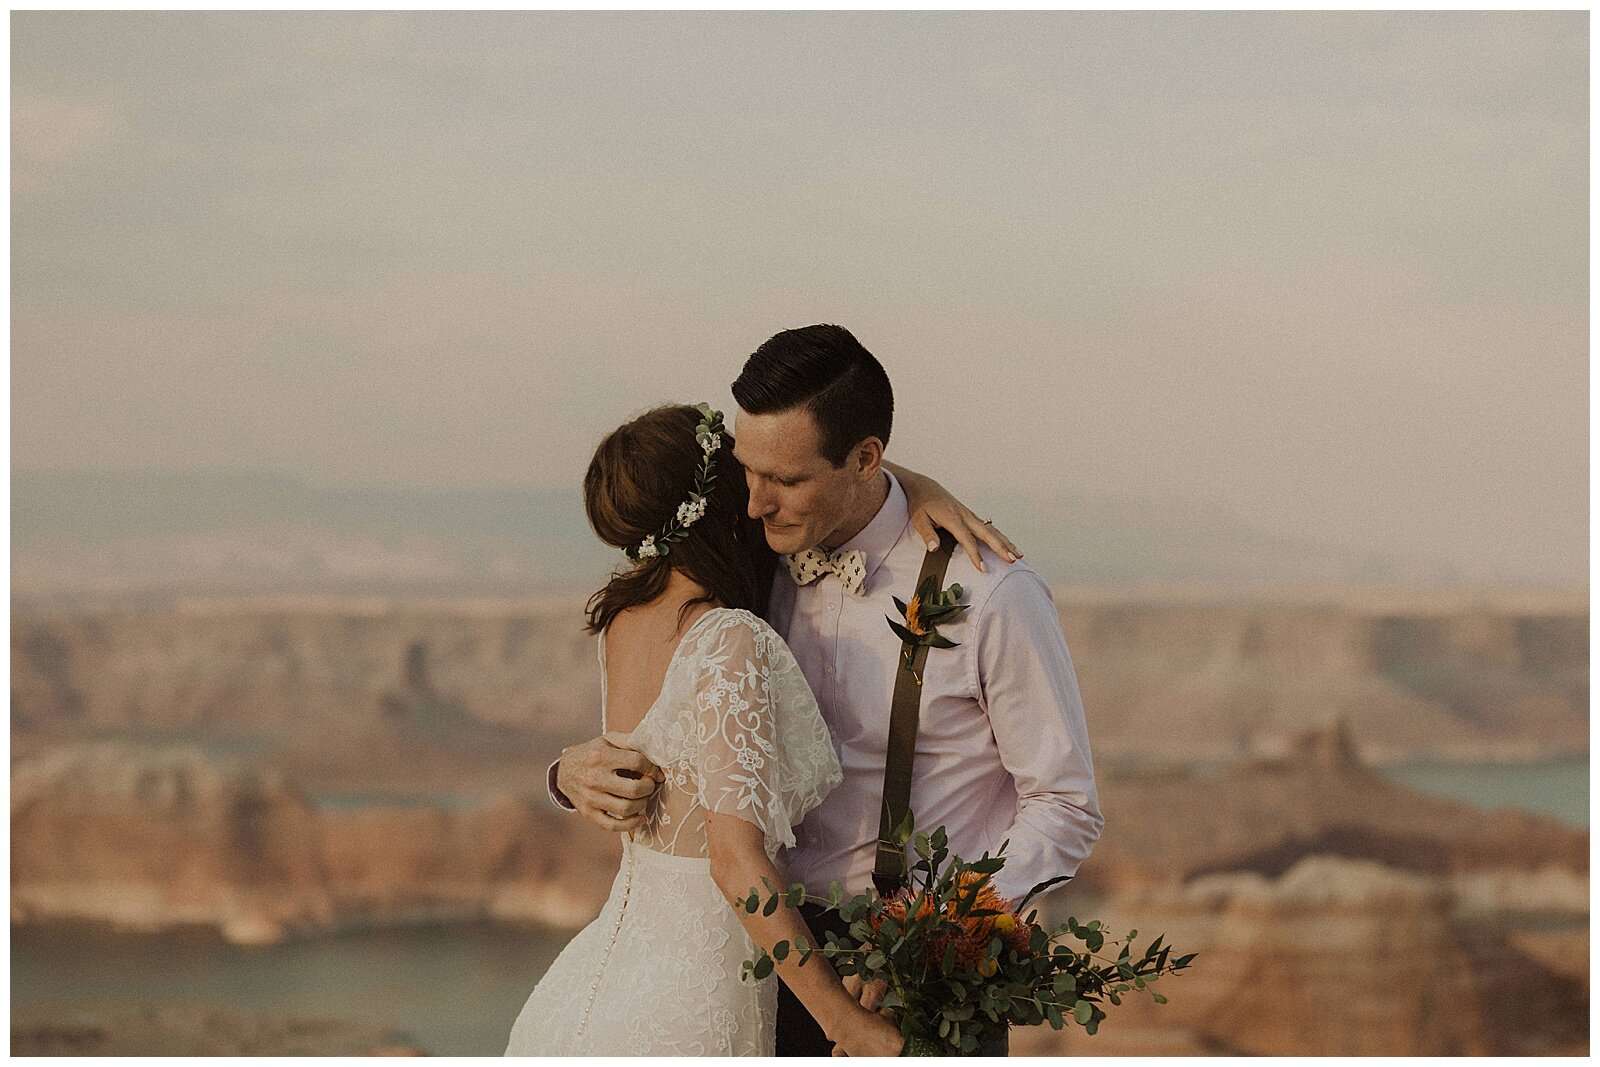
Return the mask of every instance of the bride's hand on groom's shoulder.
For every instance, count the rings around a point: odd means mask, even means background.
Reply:
[[[663,779],[662,771],[642,754],[626,745],[627,734],[614,731],[563,750],[557,768],[557,787],[583,817],[609,831],[624,832],[636,828],[643,820],[648,803]]]
[[[1022,553],[1010,539],[990,522],[985,521],[932,478],[897,466],[894,471],[906,494],[912,525],[925,544],[936,547],[940,528],[948,530],[979,571],[985,570],[979,548],[980,541],[1009,563],[1022,558]]]

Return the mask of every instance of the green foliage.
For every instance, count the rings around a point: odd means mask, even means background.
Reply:
[[[903,643],[902,668],[908,670],[913,668],[915,650],[920,647],[947,649],[959,647],[958,643],[951,641],[937,632],[938,626],[957,617],[970,606],[958,603],[965,592],[959,582],[940,592],[933,575],[928,575],[918,586],[913,601],[917,609],[913,620],[911,606],[897,598],[891,598],[904,620],[904,625],[887,616],[886,620],[893,633]]]
[[[720,448],[724,425],[721,413],[703,402],[695,405],[702,417],[696,428],[696,440],[703,453],[696,473],[694,489],[686,503],[692,506],[698,505],[703,513],[705,499],[710,493],[716,482],[715,451]],[[670,552],[671,543],[682,540],[696,519],[690,519],[687,523],[675,515],[666,525],[652,535],[653,556],[666,557]],[[637,563],[641,560],[638,544],[624,550],[629,559]]]
[[[1091,1035],[1126,993],[1148,992],[1158,1005],[1168,1001],[1148,988],[1157,978],[1187,969],[1196,953],[1167,960],[1172,948],[1159,936],[1135,956],[1135,930],[1115,940],[1097,919],[1082,924],[1073,916],[1052,930],[1038,924],[1036,910],[1023,917],[1021,907],[989,895],[990,878],[1004,868],[1006,844],[970,863],[950,854],[945,828],[919,833],[909,812],[893,835],[902,847],[909,841],[919,859],[911,871],[911,886],[888,901],[873,893],[846,897],[838,882],[829,887],[828,903],[848,927],[848,938],[829,931],[824,945],[782,941],[744,965],[742,975],[760,980],[798,951],[798,966],[821,954],[839,975],[887,982],[884,1006],[895,1010],[907,1040],[905,1055],[974,1053],[983,1041],[1010,1026],[1049,1024],[1059,1030],[1070,1020]],[[766,896],[753,889],[738,905],[747,913],[774,914],[778,906],[797,906],[806,899],[803,886],[776,887],[768,883]],[[1023,899],[1023,904],[1069,875],[1037,884]],[[1109,959],[1099,955],[1108,945],[1116,951]]]

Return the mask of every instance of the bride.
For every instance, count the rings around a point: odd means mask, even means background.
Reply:
[[[755,889],[787,885],[777,852],[794,843],[793,828],[841,779],[840,766],[817,704],[787,644],[763,619],[776,562],[757,520],[748,519],[746,482],[718,414],[704,404],[659,406],[610,433],[598,446],[583,481],[587,517],[602,541],[625,550],[633,566],[616,574],[588,603],[588,629],[599,635],[603,729],[631,732],[629,743],[662,769],[663,778],[640,824],[623,835],[623,861],[600,915],[573,938],[532,991],[511,1030],[505,1055],[774,1055],[777,977],[781,977],[844,1055],[897,1055],[903,1038],[890,1018],[863,1007],[829,967],[787,956],[765,980],[742,977],[742,963],[781,940],[816,940],[795,908],[751,915],[732,905]]]

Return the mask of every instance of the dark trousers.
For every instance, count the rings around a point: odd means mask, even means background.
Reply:
[[[831,1056],[833,1045],[797,997],[780,981],[779,985],[776,1048],[776,1056]],[[836,912],[828,911],[815,903],[801,904],[800,911],[813,935],[813,942],[819,946],[825,944],[829,930],[844,937],[849,929]],[[987,1056],[1008,1056],[1009,1043],[1008,1034],[1003,1033],[981,1045],[976,1055]],[[819,954],[806,963],[806,967],[827,966],[826,960]]]

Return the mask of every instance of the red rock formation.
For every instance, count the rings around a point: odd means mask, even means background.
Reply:
[[[1583,900],[1587,900],[1588,834],[1549,818],[1508,810],[1487,813],[1466,804],[1424,794],[1384,778],[1361,765],[1348,727],[1335,723],[1294,740],[1283,758],[1245,761],[1207,773],[1185,769],[1101,774],[1099,787],[1107,828],[1080,876],[1081,887],[1101,891],[1184,880],[1212,871],[1250,871],[1277,876],[1308,855],[1338,855],[1422,873],[1486,876],[1509,870],[1522,879],[1534,871],[1550,870],[1549,880],[1583,883]],[[1479,894],[1496,892],[1492,882],[1478,877]],[[1546,892],[1561,893],[1553,883]]]
[[[355,925],[387,925],[447,919],[492,918],[576,926],[594,915],[617,866],[618,844],[611,836],[553,808],[546,797],[503,795],[480,807],[457,811],[425,806],[377,806],[355,811],[318,810],[278,775],[233,757],[210,756],[195,746],[165,747],[105,742],[63,748],[13,768],[12,922],[89,919],[145,930],[189,923],[214,925],[235,942],[261,942]]]
[[[24,612],[13,619],[13,741],[21,751],[100,730],[161,730],[252,737],[292,750],[297,779],[316,785],[312,764],[360,759],[373,738],[418,735],[437,749],[478,744],[472,765],[507,789],[526,782],[527,764],[495,756],[520,744],[477,728],[497,725],[523,731],[522,750],[543,754],[595,731],[599,686],[592,639],[582,636],[579,602],[408,604],[381,601],[331,603],[191,602],[168,611]],[[1368,759],[1514,759],[1587,750],[1587,609],[1583,604],[1529,603],[1508,594],[1477,599],[1347,597],[1272,601],[1141,599],[1099,591],[1062,589],[1057,595],[1085,697],[1095,754],[1104,766],[1280,754],[1304,728],[1340,715],[1351,724]],[[446,791],[460,785],[438,780],[427,788]]]
[[[1117,936],[1137,928],[1140,947],[1160,933],[1181,952],[1199,952],[1190,969],[1159,981],[1153,988],[1168,998],[1166,1006],[1130,993],[1093,1038],[1076,1028],[1020,1030],[1013,1038],[1013,1054],[1493,1055],[1587,1053],[1587,976],[1565,975],[1515,947],[1515,934],[1502,923],[1463,923],[1454,908],[1449,879],[1398,871],[1367,861],[1322,856],[1303,859],[1281,876],[1213,874],[1181,887],[1153,887],[1120,894],[1094,911]]]
[[[93,916],[136,928],[159,928],[187,922],[218,924],[240,940],[271,938],[280,925],[324,920],[331,910],[319,866],[316,819],[308,805],[275,773],[226,756],[210,756],[194,746],[168,748],[105,742],[60,749],[15,766],[12,773],[12,921]]]

